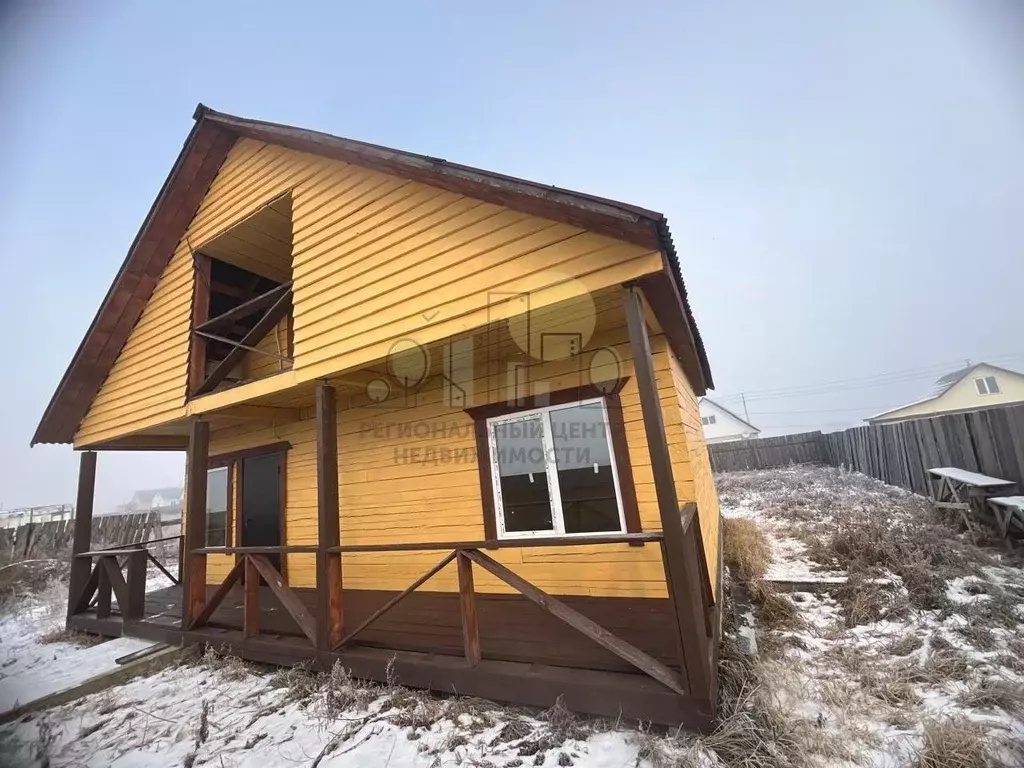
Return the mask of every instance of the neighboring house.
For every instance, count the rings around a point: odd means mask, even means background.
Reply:
[[[979,363],[959,369],[943,376],[935,382],[932,394],[926,398],[876,415],[865,420],[870,424],[881,424],[953,413],[960,413],[1019,403],[1024,403],[1024,374],[985,363]]]
[[[130,501],[125,506],[125,512],[132,513],[161,510],[159,511],[175,508],[180,509],[182,502],[182,488],[161,488],[136,491]]]
[[[714,713],[721,598],[720,514],[696,401],[713,383],[664,216],[634,206],[308,130],[220,114],[199,105],[194,128],[37,429],[33,443],[70,443],[83,452],[79,497],[90,494],[97,450],[187,450],[182,584],[133,603],[145,563],[126,582],[108,578],[118,560],[98,553],[106,579],[80,557],[71,576],[68,627],[189,644],[211,641],[252,659],[330,667],[335,661],[362,677],[547,707],[556,703],[604,716],[708,726]],[[126,595],[120,616],[108,616],[109,596],[90,606],[92,594],[112,583]],[[163,607],[160,618],[145,615],[152,598]]]
[[[700,401],[700,416],[706,442],[710,444],[758,437],[760,430],[724,407],[704,396]]]

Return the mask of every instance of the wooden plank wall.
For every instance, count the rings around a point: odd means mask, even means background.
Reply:
[[[763,469],[803,463],[822,464],[830,462],[823,434],[819,431],[773,437],[709,444],[709,451],[712,469],[716,472],[759,469]]]
[[[340,396],[338,424],[341,541],[347,544],[403,543],[485,539],[481,491],[472,419],[460,408],[445,403],[441,379],[435,375],[408,399],[399,395],[378,404],[366,396],[347,387]],[[544,590],[562,595],[662,598],[666,595],[660,547],[633,547],[623,544],[498,551],[494,557]],[[535,361],[522,372],[523,382],[535,391],[555,391],[591,382],[590,362],[598,350],[615,356],[620,364],[610,376],[630,377],[620,394],[628,449],[643,531],[660,530],[660,520],[619,290],[596,297],[602,324],[580,359]],[[695,396],[660,334],[653,334],[651,342],[665,422],[669,432],[679,502],[698,501],[711,570],[717,570],[718,508],[703,442],[691,437],[700,424]],[[291,445],[286,462],[286,528],[288,544],[317,543],[315,452],[315,425],[311,418],[271,427],[255,424],[213,430],[211,454],[231,452],[287,439]],[[346,589],[402,590],[441,559],[437,552],[347,554],[342,560]],[[513,359],[513,338],[481,330],[475,334],[473,380],[464,383],[474,405],[504,401],[508,393],[505,360]],[[288,555],[288,581],[293,586],[307,587],[315,585],[314,555]],[[233,564],[232,556],[209,556],[208,583],[219,583]],[[427,591],[457,591],[454,567],[429,580]],[[476,586],[479,592],[509,593],[512,589],[487,574],[479,573]],[[441,372],[441,355],[432,355],[432,373]]]
[[[924,494],[929,492],[924,470],[932,467],[951,466],[981,473],[1015,482],[1024,490],[1024,406],[1012,406],[887,424],[859,427],[825,435],[828,463],[853,469],[891,484]]]
[[[74,528],[74,519],[41,523],[31,523],[9,529],[0,529],[0,562],[5,563],[35,558],[60,557],[70,554]],[[91,544],[94,549],[162,538],[160,513],[154,512],[123,515],[98,516],[93,519]]]
[[[80,448],[185,417],[185,392],[193,275],[190,246],[198,249],[272,199],[290,191],[292,200],[294,307],[294,366],[289,374],[270,377],[196,400],[206,411],[384,359],[396,340],[413,336],[419,344],[429,344],[491,321],[496,296],[529,295],[530,312],[661,270],[661,255],[656,251],[379,172],[242,138],[235,144],[158,283],[154,293],[77,431],[75,442]],[[269,357],[254,370],[266,374],[277,364]],[[260,343],[277,350],[273,336]]]

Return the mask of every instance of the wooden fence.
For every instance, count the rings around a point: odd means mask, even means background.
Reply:
[[[924,470],[935,467],[957,467],[1018,483],[1018,489],[1024,489],[1024,406],[1013,406],[879,425],[859,427],[825,435],[830,465],[842,465],[889,483],[923,494],[930,493]]]
[[[828,463],[827,447],[824,441],[824,435],[819,431],[775,437],[717,443],[708,446],[713,471],[732,471],[750,469],[761,469],[784,466],[793,463]]]
[[[847,467],[891,484],[924,494],[930,493],[926,478],[927,468],[950,466],[981,473],[1017,483],[1019,490],[1024,491],[1024,406],[1012,406],[878,425],[864,426],[827,434],[816,432],[715,444],[708,446],[714,471],[772,468],[795,463],[816,463]]]
[[[0,562],[10,562],[33,558],[70,556],[74,527],[74,519],[27,524],[12,528],[0,529]],[[93,519],[91,544],[93,549],[129,544],[140,541],[162,538],[161,520],[158,511],[125,515],[98,516]]]

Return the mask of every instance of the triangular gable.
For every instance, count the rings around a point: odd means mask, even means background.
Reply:
[[[238,138],[248,138],[385,172],[478,199],[660,251],[666,263],[664,280],[656,276],[641,281],[652,304],[657,302],[672,322],[666,323],[666,334],[699,393],[713,384],[704,348],[691,314],[668,226],[661,214],[618,202],[513,178],[432,158],[283,125],[244,119],[215,112],[200,104],[195,115],[196,123],[116,278],[48,406],[31,443],[70,443],[80,423],[106,380],[171,263],[209,187]]]

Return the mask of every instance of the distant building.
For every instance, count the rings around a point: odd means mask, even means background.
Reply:
[[[700,399],[700,411],[701,421],[705,437],[707,443],[715,443],[754,438],[758,437],[760,430],[756,427],[707,397]]]
[[[135,513],[149,511],[180,510],[182,503],[182,488],[177,487],[135,491],[131,500],[124,507],[125,513]]]
[[[1024,403],[1024,374],[984,363],[977,363],[946,374],[936,381],[930,396],[903,406],[889,410],[866,419],[869,424],[883,424],[947,414],[960,413],[1013,404]]]

